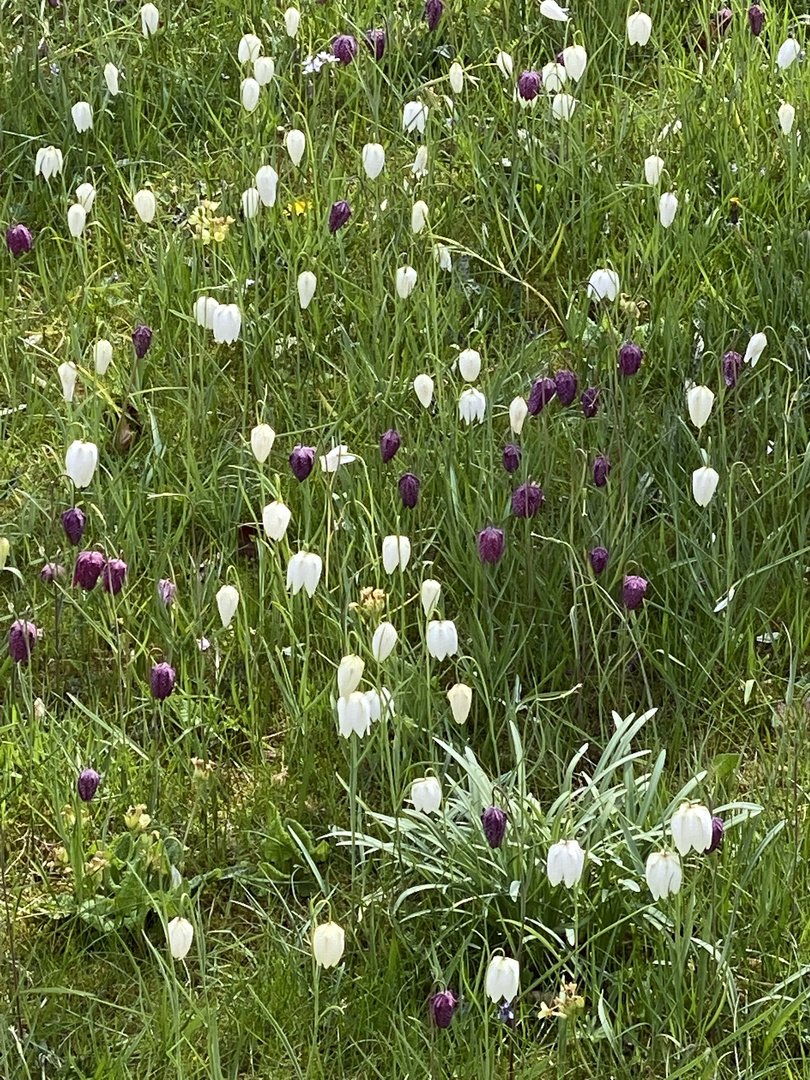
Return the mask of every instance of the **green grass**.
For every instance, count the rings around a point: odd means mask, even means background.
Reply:
[[[420,5],[304,6],[297,40],[285,36],[282,6],[163,2],[158,35],[144,40],[136,6],[63,0],[60,10],[0,0],[0,223],[31,228],[33,252],[0,259],[0,532],[11,546],[1,577],[3,626],[28,618],[44,631],[28,667],[0,658],[0,956],[0,1076],[110,1080],[645,1077],[757,1079],[808,1075],[808,643],[808,200],[806,63],[775,69],[780,42],[806,30],[790,8],[768,8],[765,33],[754,39],[740,7],[725,40],[696,48],[714,9],[650,3],[654,37],[644,49],[626,45],[624,4],[576,5],[566,26],[523,4],[447,6],[436,33],[426,30]],[[75,496],[88,518],[83,545],[126,560],[129,578],[118,596],[77,590],[59,515],[74,502],[63,455],[75,437],[97,442],[101,461],[91,487]],[[727,817],[723,850],[685,858],[681,893],[653,904],[643,876],[648,852],[669,846],[671,813],[692,781],[694,797]],[[573,41],[589,51],[572,120],[555,122],[545,96],[523,111],[493,59],[501,48],[537,70]],[[348,742],[337,735],[335,668],[349,651],[366,659],[364,687],[389,687],[397,716]],[[539,377],[567,367],[602,394],[596,418],[553,402],[513,437],[507,407]],[[340,34],[387,25],[387,53],[304,76],[301,62]],[[419,588],[427,576],[442,582],[439,616],[456,621],[460,653],[442,663],[428,658]],[[240,108],[237,44],[253,30],[277,69],[251,116]],[[483,990],[488,959],[501,949],[522,961],[515,1026],[503,1023]],[[573,834],[589,852],[585,883],[573,892],[547,884],[548,844]],[[458,419],[458,351],[479,349],[485,421],[466,428]],[[192,317],[201,293],[242,308],[240,341],[219,347]],[[325,452],[345,442],[357,461],[298,483],[286,460],[297,443]],[[337,969],[317,969],[308,943],[312,926],[331,917],[346,929],[346,953]],[[297,550],[317,551],[325,565],[314,598],[286,592],[287,559]],[[240,197],[264,163],[279,171],[277,205],[245,221]],[[444,811],[436,818],[405,811],[411,782],[429,771],[443,778]],[[680,199],[673,226],[663,230],[642,163],[654,151],[667,163],[661,187]],[[721,357],[765,330],[764,357],[727,390]],[[187,220],[204,198],[233,220],[222,242],[202,245]],[[477,823],[484,793],[510,810],[505,845],[489,850]],[[706,383],[718,397],[702,432],[688,422],[685,382]],[[530,521],[510,515],[512,488],[531,478],[543,486],[544,508]],[[66,214],[83,181],[98,189],[84,238],[70,238]],[[620,715],[658,710],[601,775]],[[588,301],[585,283],[603,265],[620,273],[622,297],[610,305]],[[196,927],[188,959],[171,961],[163,924],[181,913]],[[463,999],[448,1032],[430,1024],[428,998],[448,985]],[[694,504],[690,479],[705,453],[721,480],[709,507]],[[479,563],[476,534],[489,523],[505,529],[505,555],[493,568]],[[293,512],[285,540],[264,539],[261,508],[278,498]],[[382,538],[407,534],[412,556],[404,573],[384,574]],[[370,656],[371,635],[382,616],[398,627],[398,647],[381,666]],[[567,1019],[541,1016],[565,982],[576,982],[585,1007]],[[149,670],[164,659],[177,669],[177,690],[161,705],[150,697]],[[473,710],[464,728],[453,723],[445,692],[457,681],[473,687]],[[257,421],[272,424],[277,439],[265,466],[253,460],[248,435]],[[626,573],[649,579],[644,608],[630,615],[620,605]],[[61,147],[65,169],[48,183],[33,173],[38,148]],[[638,376],[617,374],[617,347],[632,337],[646,353]],[[424,138],[402,131],[402,108],[416,98],[430,106]],[[227,581],[241,593],[232,627],[222,629],[214,596]],[[371,182],[360,165],[365,142],[385,145],[386,170]],[[94,801],[79,804],[75,777],[90,764],[103,776]],[[146,184],[159,202],[154,223],[138,221],[131,196]],[[403,508],[396,482],[408,470],[422,480],[418,506]],[[300,169],[285,154],[283,135],[298,126],[308,138]],[[80,371],[74,401],[64,402],[56,368],[71,360]],[[348,198],[353,217],[334,237],[326,229],[331,203]],[[295,281],[305,268],[319,279],[310,308],[300,310]],[[80,99],[93,105],[94,129],[78,135],[69,110]],[[419,273],[412,297],[397,298],[394,273],[408,263]],[[434,405],[424,410],[411,387],[421,371],[435,379]],[[142,322],[155,333],[146,357],[135,360],[130,334]],[[448,70],[457,58],[466,71],[450,122]],[[383,466],[377,441],[392,426],[403,448]],[[96,376],[93,342],[111,340],[114,364]],[[594,487],[591,462],[602,452],[613,464],[606,488]],[[595,578],[586,554],[599,543],[611,551],[607,571]],[[101,70],[112,60],[121,70],[121,95],[107,95]],[[782,135],[776,117],[782,99],[797,109],[793,133]],[[155,585],[164,576],[178,583],[177,602],[165,609]],[[507,441],[523,448],[514,477],[500,463]],[[414,200],[428,203],[428,227],[411,233]],[[141,832],[123,820],[140,803],[152,819]],[[68,568],[56,586],[39,580],[45,562]],[[451,249],[450,274],[433,259],[434,243]],[[428,146],[428,174],[411,169],[419,144]],[[363,606],[365,588],[384,590],[380,609]]]

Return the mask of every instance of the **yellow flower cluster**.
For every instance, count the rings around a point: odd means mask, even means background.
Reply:
[[[219,203],[205,200],[191,213],[186,224],[205,245],[213,241],[218,243],[223,241],[227,235],[229,227],[235,220],[231,217],[219,217],[214,215],[219,206]]]

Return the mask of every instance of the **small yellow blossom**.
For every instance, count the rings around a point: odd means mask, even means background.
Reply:
[[[311,205],[311,201],[299,198],[295,200],[285,208],[285,215],[289,217],[293,215],[298,216],[304,215]]]
[[[543,1002],[540,1006],[540,1014],[543,1019],[558,1017],[569,1018],[583,1009],[585,1004],[584,997],[579,994],[577,983],[573,982],[562,983],[559,995],[555,998],[550,1006]]]
[[[223,241],[227,235],[229,227],[235,220],[231,217],[219,217],[214,215],[220,203],[205,200],[189,216],[187,225],[204,244],[209,244],[212,240],[219,243]]]

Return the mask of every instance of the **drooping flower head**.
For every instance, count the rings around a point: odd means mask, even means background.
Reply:
[[[728,8],[723,8],[710,18],[710,26],[718,36],[724,36],[728,30],[731,24],[733,16],[733,12]]]
[[[297,480],[303,481],[309,476],[313,469],[316,453],[314,448],[300,445],[297,445],[291,453],[289,460],[292,471]]]
[[[576,375],[569,370],[564,369],[557,372],[554,378],[557,395],[559,401],[562,406],[567,407],[571,405],[575,399],[578,387],[578,381]]]
[[[723,378],[727,388],[731,389],[735,386],[743,364],[743,358],[741,354],[731,349],[722,356],[722,368]]]
[[[82,551],[77,558],[74,573],[74,586],[78,585],[84,590],[89,592],[95,587],[102,572],[105,562],[104,556],[99,551]]]
[[[589,558],[594,574],[601,575],[606,568],[609,556],[608,550],[601,546],[593,549],[589,554]]]
[[[748,19],[749,27],[753,35],[758,37],[762,32],[766,18],[765,11],[759,5],[755,4],[748,9]]]
[[[533,382],[528,400],[528,413],[533,416],[539,414],[545,406],[553,399],[557,392],[556,381],[547,377],[541,377]]]
[[[481,818],[484,834],[490,847],[495,849],[500,847],[504,839],[508,818],[504,810],[495,806],[489,806],[482,813]]]
[[[510,474],[516,472],[519,467],[521,458],[521,449],[517,445],[509,443],[505,446],[503,452],[503,467]]]
[[[176,674],[175,669],[165,662],[161,662],[153,667],[150,674],[150,685],[152,696],[158,700],[164,700],[170,696],[175,688],[176,680]]]
[[[78,545],[82,538],[86,524],[86,519],[85,515],[81,509],[77,507],[73,507],[63,512],[61,518],[64,530],[70,542],[74,545]]]
[[[152,340],[152,332],[150,328],[144,325],[137,326],[132,335],[132,339],[135,352],[137,358],[142,359],[146,354],[150,347]]]
[[[14,662],[18,664],[27,664],[37,641],[38,633],[36,625],[31,622],[23,620],[16,620],[10,627],[8,636],[9,654]]]
[[[589,387],[581,394],[581,406],[583,414],[587,418],[591,418],[595,417],[598,411],[600,394],[599,388],[594,387]]]
[[[93,768],[87,768],[82,771],[77,779],[77,791],[81,800],[85,802],[91,802],[96,793],[100,782],[100,776]]]
[[[608,477],[611,467],[609,459],[604,455],[598,455],[594,461],[593,466],[593,475],[595,486],[601,488],[606,486]]]
[[[352,214],[351,208],[349,204],[346,200],[341,200],[333,204],[330,212],[328,225],[330,233],[334,234],[347,223]]]
[[[399,434],[395,429],[391,428],[381,435],[380,440],[380,451],[383,463],[387,463],[391,461],[401,447],[401,438]]]
[[[517,517],[526,518],[533,517],[541,508],[543,501],[543,492],[540,486],[533,482],[528,481],[514,490],[512,497],[512,512]]]
[[[333,54],[340,63],[347,65],[357,56],[358,47],[356,39],[352,35],[344,34],[336,37],[332,42]]]
[[[526,101],[533,101],[538,95],[542,85],[542,80],[541,76],[537,71],[531,70],[524,70],[519,77],[517,85],[518,93],[521,98]]]
[[[399,492],[404,506],[409,509],[413,509],[417,505],[420,487],[420,482],[417,476],[412,473],[405,473],[400,479],[398,485]]]
[[[492,526],[488,526],[479,533],[477,543],[479,556],[482,563],[487,564],[496,564],[503,555],[505,540],[503,531]]]
[[[365,35],[365,40],[375,60],[379,61],[382,59],[385,52],[387,41],[387,37],[385,29],[381,28],[374,28],[367,31]]]
[[[635,575],[627,575],[624,580],[623,589],[623,602],[625,607],[629,610],[634,610],[638,608],[644,600],[648,585],[647,580],[642,577]]]
[[[444,8],[443,0],[427,0],[424,11],[424,18],[430,31],[435,31],[439,24]]]
[[[18,225],[8,227],[6,233],[7,246],[10,253],[16,258],[23,254],[30,252],[33,246],[33,238],[31,233],[25,225],[17,224]]]
[[[710,845],[705,851],[705,855],[717,851],[722,844],[724,835],[724,822],[719,816],[713,816],[711,820],[712,836]]]
[[[51,562],[44,565],[40,573],[40,578],[44,583],[49,584],[56,580],[65,576],[66,572],[65,567],[56,563]]]
[[[430,1011],[431,1017],[436,1026],[443,1029],[449,1028],[458,1005],[458,1001],[450,990],[435,993],[430,1000]]]
[[[158,594],[163,604],[167,607],[171,606],[175,599],[177,591],[177,586],[171,579],[159,579],[157,586]]]
[[[618,364],[621,374],[625,376],[631,376],[636,374],[640,367],[644,354],[639,346],[631,342],[627,342],[621,346],[618,356]]]
[[[107,561],[103,567],[102,576],[102,588],[107,592],[113,595],[118,594],[123,586],[128,570],[127,564],[123,560],[114,558]]]

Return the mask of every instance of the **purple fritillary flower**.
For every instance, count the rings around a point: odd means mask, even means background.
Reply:
[[[600,394],[599,388],[589,387],[581,394],[581,406],[583,414],[587,418],[591,418],[595,417],[598,411]]]
[[[436,31],[443,13],[444,7],[442,0],[427,0],[424,11],[424,18],[430,31]]]
[[[122,589],[128,570],[127,564],[123,560],[114,558],[107,561],[104,566],[102,572],[102,588],[107,592],[113,595],[117,595]]]
[[[80,799],[84,802],[90,802],[94,798],[100,782],[100,776],[96,771],[91,768],[86,768],[80,774],[77,780],[77,789]]]
[[[99,551],[83,551],[78,555],[75,566],[73,584],[78,585],[85,591],[91,591],[97,583],[105,564],[104,556]]]
[[[177,586],[171,579],[160,579],[157,584],[158,595],[165,606],[168,607],[174,602],[177,591]]]
[[[705,850],[705,854],[711,853],[717,851],[723,842],[724,832],[724,822],[719,816],[712,816],[712,838],[709,847]]]
[[[381,435],[380,440],[380,451],[383,463],[387,463],[391,461],[401,447],[401,438],[399,434],[395,429],[391,428]]]
[[[590,563],[595,574],[601,575],[606,568],[609,556],[608,550],[603,547],[595,547],[589,554]]]
[[[17,620],[10,626],[8,638],[9,654],[14,662],[18,664],[27,664],[37,641],[38,633],[36,624],[23,620]]]
[[[538,95],[542,85],[542,80],[541,76],[537,71],[531,70],[524,70],[518,78],[517,87],[519,96],[526,101],[533,101]]]
[[[622,597],[624,605],[628,610],[635,610],[641,605],[644,599],[648,585],[647,580],[642,577],[635,575],[627,575],[624,580]]]
[[[61,516],[63,527],[68,539],[74,545],[78,545],[82,538],[85,530],[86,522],[86,517],[82,510],[76,506],[63,512]]]
[[[153,667],[150,674],[150,685],[152,696],[158,700],[164,700],[170,696],[175,688],[176,680],[176,674],[175,669],[165,662],[161,662]]]
[[[729,28],[733,17],[733,12],[727,8],[723,8],[714,15],[711,19],[711,24],[719,36],[725,35]]]
[[[47,584],[49,584],[60,578],[64,577],[66,573],[65,567],[56,563],[46,563],[40,572],[40,580]]]
[[[527,403],[528,413],[533,416],[539,414],[542,410],[554,397],[557,391],[556,384],[552,378],[542,377],[537,379],[533,382]]]
[[[487,564],[496,564],[502,556],[504,551],[505,539],[503,531],[492,526],[488,526],[479,533],[477,543],[479,556],[482,563]]]
[[[443,1029],[449,1028],[458,1005],[458,1001],[450,990],[435,993],[431,998],[429,1005],[431,1017],[436,1026]]]
[[[755,4],[749,8],[747,15],[750,29],[753,35],[757,37],[761,34],[765,24],[766,16],[765,11],[759,5]]]
[[[510,474],[516,472],[519,467],[522,454],[521,448],[514,444],[508,444],[504,447],[503,454],[503,467]]]
[[[315,459],[315,449],[307,446],[297,445],[291,454],[289,460],[293,474],[299,481],[303,482],[310,474],[313,468]]]
[[[637,373],[641,365],[644,354],[641,348],[633,342],[627,342],[621,346],[618,356],[618,364],[621,374],[625,376],[631,376]]]
[[[344,34],[336,37],[332,42],[333,54],[341,64],[348,65],[357,56],[358,46],[356,39],[352,35]]]
[[[735,386],[743,365],[743,356],[738,352],[731,350],[724,354],[722,358],[722,371],[725,384],[727,388],[731,389]]]
[[[330,233],[334,234],[347,223],[352,214],[349,203],[344,199],[333,204],[330,212],[328,225]]]
[[[554,380],[558,399],[563,406],[567,407],[571,405],[576,397],[578,386],[578,381],[576,375],[569,370],[564,369],[556,373]]]
[[[16,258],[23,254],[30,252],[33,246],[33,238],[31,233],[25,225],[19,224],[17,225],[8,227],[6,233],[6,240],[8,249],[12,256]]]
[[[411,473],[406,473],[400,479],[398,483],[399,492],[403,503],[406,508],[412,509],[417,505],[420,487],[420,482],[417,476]]]
[[[508,818],[506,812],[499,807],[489,806],[480,814],[485,837],[490,847],[497,850],[502,844],[504,839]]]
[[[516,517],[525,518],[533,517],[541,508],[543,501],[543,492],[540,486],[528,480],[513,491],[512,498],[512,512]]]
[[[503,1002],[498,1007],[498,1016],[501,1021],[509,1025],[514,1024],[515,1018],[515,1014],[511,1004],[511,1002]]]
[[[367,31],[365,35],[365,40],[375,60],[380,61],[384,55],[387,43],[387,37],[385,29],[379,28],[374,28]]]
[[[608,476],[611,469],[611,465],[609,459],[603,455],[598,455],[594,461],[593,466],[593,477],[595,485],[599,488],[606,487]]]
[[[132,339],[135,352],[137,358],[142,359],[146,354],[151,346],[152,338],[152,332],[150,328],[144,325],[137,326],[132,335]]]

